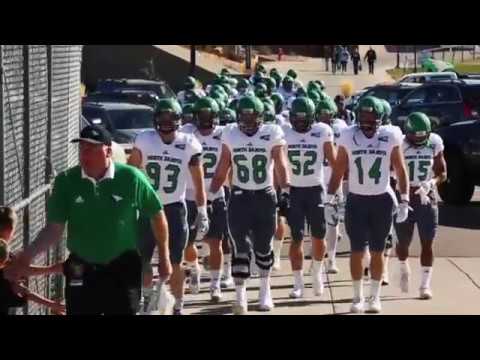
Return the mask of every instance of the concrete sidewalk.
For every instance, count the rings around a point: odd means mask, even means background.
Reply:
[[[307,58],[303,61],[292,61],[268,62],[264,64],[268,69],[276,68],[284,74],[292,67],[299,75],[299,79],[306,85],[308,81],[322,79],[326,84],[326,92],[332,97],[340,93],[341,84],[347,81],[352,83],[355,91],[368,86],[372,86],[382,82],[391,82],[392,78],[385,71],[395,67],[396,59],[395,54],[388,53],[383,45],[372,45],[377,54],[378,60],[375,67],[375,75],[368,75],[368,65],[363,62],[363,58],[370,45],[360,45],[360,52],[362,59],[363,70],[357,75],[353,75],[353,65],[349,61],[347,72],[344,74],[337,72],[334,76],[331,71],[331,63],[329,65],[330,72],[325,70],[325,60],[320,58]]]
[[[411,291],[407,294],[402,294],[395,281],[395,271],[398,263],[396,259],[391,259],[390,263],[391,275],[390,285],[382,288],[382,297],[383,315],[461,315],[480,314],[480,270],[478,258],[438,258],[435,262],[432,285],[434,297],[432,300],[418,300],[418,290],[420,278],[420,267],[418,258],[410,258],[412,272]],[[248,286],[249,308],[249,315],[342,315],[349,314],[352,297],[352,290],[349,270],[348,257],[340,257],[337,262],[341,272],[336,275],[328,275],[328,282],[323,296],[314,298],[311,287],[311,277],[306,274],[305,279],[307,289],[304,299],[291,300],[288,295],[292,287],[293,278],[291,274],[289,261],[285,257],[282,261],[282,270],[272,275],[272,293],[275,304],[275,310],[267,313],[257,311],[257,303],[259,279],[251,279]],[[187,294],[185,305],[185,314],[194,315],[231,315],[231,305],[235,298],[235,293],[233,289],[224,291],[224,300],[219,304],[210,304],[209,299],[209,283],[207,279],[202,284],[201,294],[195,295]],[[369,282],[365,282],[364,287],[365,295],[369,295]],[[306,260],[304,268],[308,269],[310,261]]]

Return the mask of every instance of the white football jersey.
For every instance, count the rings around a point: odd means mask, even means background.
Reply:
[[[186,193],[185,197],[187,201],[195,201],[195,192],[191,175],[190,171],[187,177]],[[196,125],[192,123],[188,123],[183,125],[182,125],[179,130],[181,132],[188,134],[193,134],[197,129]]]
[[[252,136],[248,136],[239,129],[237,124],[233,124],[225,129],[222,136],[222,143],[226,145],[231,152],[232,170],[232,185],[247,190],[260,190],[273,185],[273,172],[272,149],[276,146],[285,144],[283,131],[278,125],[272,124],[262,124],[256,134]]]
[[[390,180],[391,152],[397,146],[401,146],[402,139],[396,133],[387,127],[381,126],[375,135],[370,139],[365,136],[358,126],[351,126],[343,131],[337,141],[338,146],[344,147],[347,152],[349,160],[349,192],[360,195],[377,195],[385,193],[391,193]]]
[[[291,185],[295,187],[309,187],[321,185],[325,187],[324,183],[323,166],[325,156],[324,151],[324,144],[327,142],[333,142],[333,131],[328,125],[321,123],[317,123],[313,125],[311,130],[305,133],[299,133],[289,126],[283,127],[287,149],[288,166],[290,177]]]
[[[442,138],[436,134],[431,133],[427,144],[421,147],[417,147],[413,146],[404,139],[402,148],[409,177],[411,186],[418,186],[423,182],[429,181],[434,177],[433,166],[435,157],[444,150],[444,146]]]
[[[222,133],[224,128],[221,126],[217,126],[211,135],[204,136],[197,130],[194,135],[200,143],[203,149],[202,154],[202,161],[204,172],[204,182],[208,200],[212,201],[225,196],[223,186],[217,193],[213,194],[209,191],[212,179],[213,179],[221,154],[222,146]]]
[[[333,132],[334,138],[334,144],[337,145],[337,140],[339,139],[342,132],[349,127],[345,121],[341,119],[335,118],[337,119],[333,119],[331,126]],[[328,162],[327,159],[324,159],[324,182],[327,187],[329,184],[332,172],[332,168]]]
[[[290,126],[290,124],[289,120],[282,115],[283,114],[279,114],[275,116],[276,122],[276,124],[280,126],[280,127],[289,126]]]
[[[183,202],[185,199],[186,186],[187,178],[190,177],[189,162],[194,155],[201,154],[202,148],[197,139],[192,135],[178,132],[174,141],[170,144],[165,144],[155,130],[149,130],[138,135],[135,141],[135,147],[141,151],[142,155],[142,166],[153,187],[157,192],[163,204],[166,205],[177,202]]]

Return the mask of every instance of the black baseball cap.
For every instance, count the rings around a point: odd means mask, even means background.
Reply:
[[[94,144],[112,146],[112,139],[110,134],[105,128],[94,125],[91,125],[84,128],[80,133],[80,137],[72,140],[71,143],[77,143],[81,141],[88,142]]]

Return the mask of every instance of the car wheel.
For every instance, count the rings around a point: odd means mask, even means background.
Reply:
[[[456,153],[450,155],[446,154],[447,170],[448,177],[447,181],[442,184],[438,187],[440,197],[446,204],[453,205],[465,205],[469,203],[472,198],[474,191],[474,184],[468,179],[468,175],[466,174],[461,156]]]

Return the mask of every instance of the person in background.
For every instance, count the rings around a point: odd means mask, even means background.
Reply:
[[[352,51],[351,59],[353,64],[354,72],[355,76],[356,74],[357,76],[360,69],[359,67],[361,64],[361,57],[359,52],[357,48],[354,48],[353,53]]]

